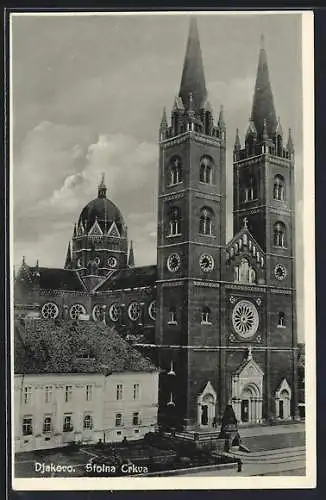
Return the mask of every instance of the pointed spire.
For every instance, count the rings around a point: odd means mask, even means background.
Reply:
[[[77,235],[77,227],[76,223],[74,224],[73,237],[76,237]]]
[[[218,122],[218,126],[220,129],[224,129],[225,128],[224,113],[224,108],[222,104],[220,107],[220,110]]]
[[[131,239],[130,246],[130,247],[128,259],[128,267],[134,267],[135,265],[134,254],[133,247],[133,243]]]
[[[263,124],[262,137],[263,141],[267,141],[268,140],[268,136],[267,121],[265,118]]]
[[[184,63],[179,95],[182,99],[184,106],[188,108],[189,102],[189,93],[192,93],[194,109],[197,111],[203,104],[205,102],[207,94],[202,56],[196,18],[191,16],[190,23],[189,32]]]
[[[172,107],[172,112],[183,111],[184,111],[184,106],[181,97],[177,96],[176,96],[174,100],[174,103]]]
[[[291,128],[289,128],[288,137],[287,148],[289,153],[292,154],[293,154],[295,150],[294,149],[294,145],[292,137],[292,132]]]
[[[235,152],[236,151],[240,151],[241,149],[241,144],[239,134],[239,130],[237,127],[236,132],[234,147]]]
[[[163,110],[162,117],[160,125],[160,131],[166,131],[166,130],[168,126],[167,121],[166,109],[164,106]]]
[[[283,136],[283,132],[282,127],[280,121],[280,117],[278,117],[277,123],[275,131],[275,135],[278,136]]]
[[[67,252],[65,264],[64,268],[66,269],[70,269],[71,267],[72,262],[71,249],[71,244],[69,241]]]
[[[107,189],[105,183],[105,175],[106,174],[102,173],[101,181],[98,187],[98,198],[106,198],[106,193]]]
[[[264,34],[261,37],[261,45],[256,79],[251,118],[255,125],[258,135],[259,140],[262,136],[264,124],[264,120],[266,120],[267,130],[268,137],[273,137],[277,123],[274,105],[274,101],[270,82],[266,51],[265,50],[265,43]]]
[[[257,132],[254,121],[250,118],[249,117],[249,121],[248,128],[246,134],[246,140],[249,136],[257,138]]]
[[[252,348],[253,347],[249,346],[247,352],[247,359],[248,361],[252,359]]]
[[[207,98],[206,100],[203,107],[205,111],[207,111],[211,113],[212,115],[213,113],[213,109],[211,103]]]

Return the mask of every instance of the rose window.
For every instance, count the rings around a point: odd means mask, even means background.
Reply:
[[[121,313],[120,308],[118,304],[113,304],[110,306],[109,313],[110,319],[115,322],[116,322],[119,320]]]
[[[84,306],[81,304],[74,304],[70,309],[70,315],[71,319],[75,320],[79,318],[80,315],[85,314],[86,314],[86,310]]]
[[[247,338],[253,336],[256,332],[258,328],[259,321],[259,317],[258,312],[254,304],[246,300],[242,300],[237,303],[233,310],[232,316],[232,320],[233,326],[236,332],[242,337]]]
[[[128,313],[129,317],[132,321],[135,321],[139,319],[140,315],[140,307],[139,303],[135,302],[133,302],[129,305],[128,309]]]
[[[150,305],[149,306],[148,312],[150,317],[152,320],[156,320],[157,314],[157,305],[156,301],[152,301]]]
[[[54,319],[58,317],[59,311],[58,306],[54,303],[50,302],[44,304],[41,310],[42,317],[45,319]]]
[[[102,316],[102,306],[98,304],[94,306],[92,314],[94,322],[95,321],[101,321],[103,319]]]

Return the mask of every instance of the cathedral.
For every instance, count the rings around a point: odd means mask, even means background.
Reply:
[[[275,111],[264,41],[261,42],[251,114],[243,145],[237,129],[233,152],[233,238],[226,242],[226,128],[222,105],[217,120],[208,99],[200,44],[196,19],[191,19],[180,88],[169,118],[164,110],[159,129],[159,180],[157,226],[157,265],[135,266],[132,242],[128,242],[127,226],[119,208],[108,199],[104,175],[99,183],[97,197],[83,208],[73,228],[64,265],[59,269],[30,265],[24,260],[15,276],[14,289],[15,316],[61,322],[67,320],[106,323],[159,367],[159,424],[170,424],[185,429],[208,430],[220,421],[227,404],[231,403],[239,424],[262,423],[267,421],[294,419],[297,413],[297,343],[295,277],[295,225],[294,148],[290,130],[286,139]]]

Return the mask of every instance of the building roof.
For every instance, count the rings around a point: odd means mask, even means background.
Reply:
[[[46,289],[78,291],[85,291],[85,288],[77,273],[77,272],[71,270],[58,268],[54,268],[40,267],[38,270],[39,275],[38,279],[38,283],[41,289]],[[31,267],[30,269],[33,276],[35,273],[35,268]]]
[[[112,329],[103,324],[90,321],[71,321],[45,320],[38,319],[27,322],[19,319],[15,323],[14,370],[16,374],[85,373],[103,373],[107,375],[111,373],[132,372],[152,372],[158,369]]]
[[[88,233],[91,229],[96,221],[99,225],[103,233],[107,233],[114,221],[121,235],[124,224],[124,220],[121,212],[117,206],[112,201],[105,197],[97,197],[88,203],[82,210],[78,222],[78,227],[82,224],[85,231]]]
[[[154,286],[157,279],[157,265],[152,265],[150,266],[141,266],[137,267],[118,270],[113,274],[103,283],[97,288],[96,292],[102,292],[112,290],[116,290],[132,288],[138,288],[143,287]]]

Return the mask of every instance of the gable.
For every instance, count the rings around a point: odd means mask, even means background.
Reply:
[[[264,267],[265,259],[265,255],[259,244],[256,241],[247,228],[248,227],[244,227],[241,231],[234,236],[231,241],[227,244],[226,249],[226,255],[227,261],[237,260],[244,256],[250,257],[250,259],[256,262],[259,267]]]
[[[115,224],[114,220],[107,234],[107,236],[108,236],[116,238],[120,238],[121,236],[117,227],[116,222]]]
[[[242,363],[236,371],[236,373],[239,377],[251,379],[252,378],[259,378],[263,377],[264,373],[258,365],[253,359],[249,359]]]
[[[280,397],[281,393],[284,391],[288,392],[290,398],[291,398],[292,392],[290,387],[285,377],[281,382],[278,388],[275,393],[276,398],[277,397]]]
[[[89,235],[92,236],[99,236],[103,235],[103,233],[99,225],[97,220],[96,219],[92,227],[89,232]]]

